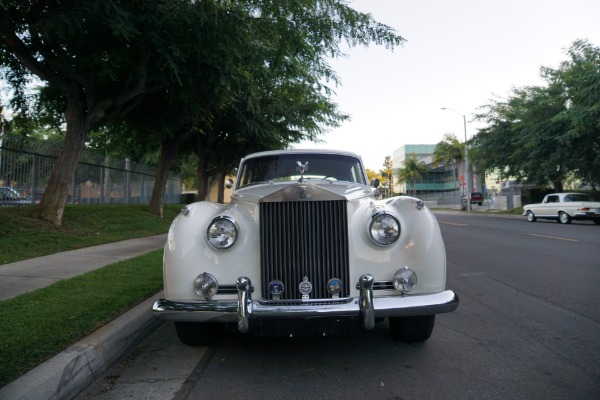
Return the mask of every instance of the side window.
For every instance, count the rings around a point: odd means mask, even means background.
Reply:
[[[563,202],[572,202],[573,200],[571,196],[568,195],[564,197]]]
[[[547,202],[548,203],[558,203],[559,201],[558,196],[549,196]]]

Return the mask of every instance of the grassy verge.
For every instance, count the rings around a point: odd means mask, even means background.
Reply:
[[[167,232],[171,222],[181,209],[181,205],[165,205],[163,218],[149,213],[146,205],[72,205],[66,207],[62,225],[58,227],[40,220],[33,217],[35,207],[30,206],[22,207],[0,207],[0,265],[26,259],[60,252],[138,237],[150,236]]]
[[[109,321],[162,289],[162,250],[158,250],[142,256],[121,262],[66,280],[60,281],[50,286],[0,302],[0,324],[2,331],[0,338],[0,388],[19,376],[60,352],[75,342],[85,337]]]

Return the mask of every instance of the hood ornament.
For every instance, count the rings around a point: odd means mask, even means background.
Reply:
[[[296,162],[297,166],[296,170],[300,172],[301,175],[299,180],[298,181],[299,183],[303,183],[304,181],[304,175],[305,171],[308,171],[308,161],[303,164],[299,161]]]

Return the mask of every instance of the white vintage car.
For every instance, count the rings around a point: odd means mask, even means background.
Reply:
[[[155,316],[174,321],[179,339],[188,345],[205,345],[216,337],[224,323],[236,323],[239,330],[260,336],[281,337],[329,335],[373,329],[376,323],[387,318],[393,339],[407,341],[426,341],[432,333],[436,314],[450,312],[457,308],[459,301],[455,292],[446,289],[446,263],[445,250],[437,220],[420,199],[404,196],[375,201],[360,157],[349,152],[289,150],[252,154],[241,160],[234,193],[230,204],[199,202],[186,206],[170,227],[164,254],[164,299],[158,299],[151,308]]]
[[[523,215],[526,216],[529,222],[535,222],[537,218],[544,219],[552,219],[564,224],[568,224],[575,220],[591,220],[596,224],[600,224],[600,202],[594,202],[590,196],[586,194],[576,193],[555,193],[546,195],[541,203],[527,205],[523,207]]]

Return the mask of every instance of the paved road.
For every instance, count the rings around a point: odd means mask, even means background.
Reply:
[[[600,283],[600,263],[597,252],[600,247],[600,226],[582,223],[567,226],[549,222],[527,223],[524,219],[450,214],[438,214],[446,245],[448,260],[448,286],[460,294],[461,304],[456,312],[438,316],[432,339],[422,345],[391,342],[386,324],[378,324],[375,331],[360,333],[351,337],[284,340],[261,340],[241,335],[233,329],[228,330],[217,344],[209,348],[189,348],[178,343],[172,324],[166,323],[131,356],[85,392],[79,399],[153,398],[158,399],[234,398],[255,399],[271,398],[284,399],[450,399],[593,399],[600,393],[600,305],[596,293]]]

